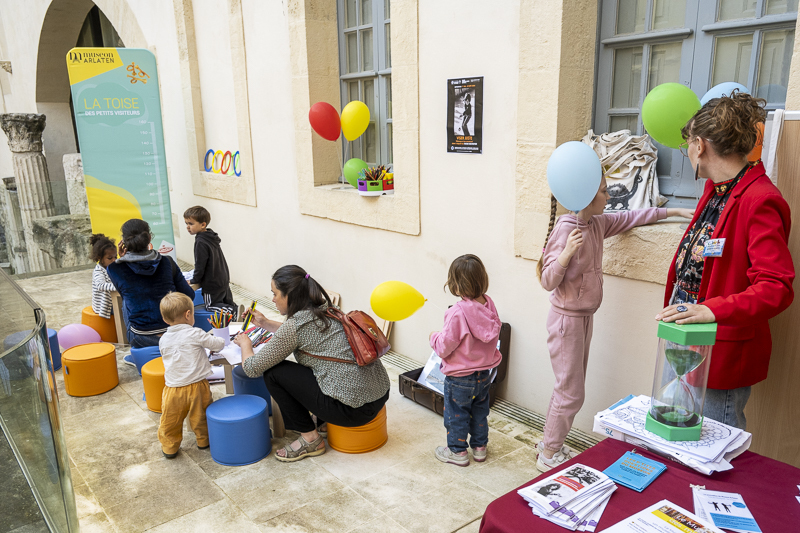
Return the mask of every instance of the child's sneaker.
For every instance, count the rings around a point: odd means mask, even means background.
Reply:
[[[466,450],[461,453],[454,453],[447,447],[437,447],[435,450],[435,457],[442,462],[454,464],[458,466],[468,466],[470,462],[468,453]]]
[[[487,455],[487,446],[477,447],[472,449],[473,459],[477,462],[485,462]]]
[[[539,471],[543,473],[548,471],[555,467],[559,466],[570,459],[570,457],[565,455],[560,452],[556,452],[551,459],[547,459],[544,454],[545,453],[540,453],[537,459],[536,467]]]
[[[560,452],[568,458],[572,458],[576,455],[567,445],[562,445]],[[540,455],[545,449],[543,442],[544,441],[540,441],[537,446],[537,450]]]
[[[123,357],[123,363],[124,363],[131,366],[136,367],[136,364],[131,353]]]

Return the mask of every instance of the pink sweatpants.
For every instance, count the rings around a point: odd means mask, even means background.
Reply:
[[[571,427],[575,416],[582,406],[585,398],[585,382],[589,351],[593,328],[593,316],[573,317],[560,314],[551,309],[547,317],[548,347],[555,378],[554,389],[547,413],[543,441],[546,449],[553,452],[560,450]]]

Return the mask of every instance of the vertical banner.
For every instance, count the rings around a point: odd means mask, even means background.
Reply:
[[[67,53],[67,64],[73,100],[75,119],[83,165],[92,229],[93,233],[102,233],[119,241],[121,224],[130,219],[140,218],[148,222],[154,236],[151,244],[161,253],[176,258],[170,204],[157,72],[155,56],[147,49],[107,48],[74,48]]]
[[[483,77],[447,79],[448,94],[447,117],[447,151],[451,153],[482,153],[482,120],[483,98]]]

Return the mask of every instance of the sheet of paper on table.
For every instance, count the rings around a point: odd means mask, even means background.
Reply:
[[[693,494],[695,513],[702,519],[712,521],[717,527],[740,533],[762,533],[760,529],[740,494],[734,493],[705,490],[693,487]]]
[[[194,275],[194,270],[192,270],[188,271],[182,272],[183,276],[186,280],[188,282],[192,280]]]
[[[242,356],[241,347],[232,342],[219,351],[212,354],[208,349],[206,350],[209,355],[210,360],[213,361],[223,358],[231,365],[242,364]],[[229,328],[230,334],[233,335],[241,331],[242,323],[230,323]]]
[[[713,526],[708,520],[704,520],[667,500],[663,500],[631,516],[604,530],[609,533],[684,533],[688,531],[707,533],[724,533],[719,529]]]
[[[700,441],[668,441],[650,432],[645,429],[645,419],[650,403],[650,397],[641,395],[628,397],[609,408],[596,414],[594,418],[594,431],[606,436],[634,444],[659,454],[673,457],[682,463],[698,471],[707,475],[715,471],[723,471],[733,468],[729,462],[749,448],[752,438],[751,434],[708,418],[704,418]]]

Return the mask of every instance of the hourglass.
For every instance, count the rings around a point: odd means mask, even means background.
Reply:
[[[712,349],[715,342],[717,328],[716,324],[699,324],[679,325],[672,323],[659,322],[658,331],[659,343],[657,361],[650,408],[646,418],[646,429],[668,440],[675,441],[700,440],[702,428],[702,413]]]

